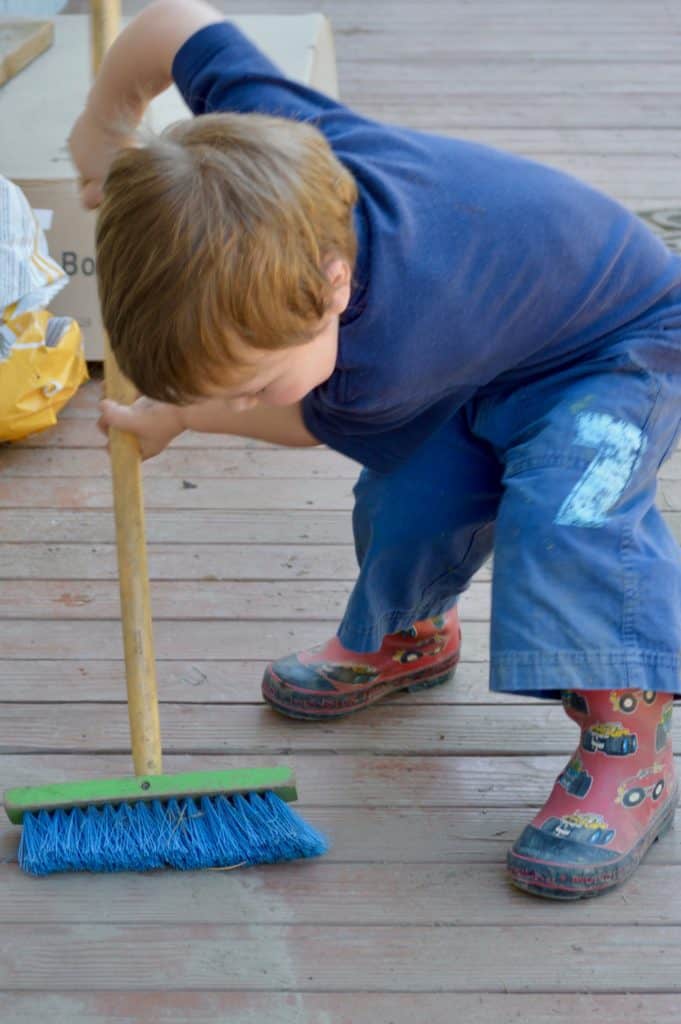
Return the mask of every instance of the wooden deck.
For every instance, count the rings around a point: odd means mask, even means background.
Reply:
[[[15,864],[16,831],[0,822],[0,1019],[3,1024],[412,1024],[570,1023],[588,1019],[678,1024],[681,1012],[681,831],[656,844],[630,885],[596,901],[566,906],[527,897],[508,886],[502,868],[507,847],[541,802],[578,736],[555,704],[492,698],[487,691],[489,572],[482,572],[463,602],[464,657],[453,686],[389,702],[352,720],[319,726],[283,721],[259,702],[259,681],[265,661],[330,635],[355,576],[349,517],[354,464],[324,450],[286,451],[230,439],[187,436],[146,468],[146,489],[162,719],[168,770],[288,761],[298,770],[303,814],[331,835],[333,850],[323,861],[225,873],[26,879]],[[681,12],[665,1],[430,0],[385,2],[257,0],[221,8],[259,12],[327,10],[335,26],[342,96],[371,115],[501,145],[572,171],[667,224],[670,245],[681,235]],[[97,385],[82,389],[54,431],[0,453],[0,778],[5,786],[129,771],[107,459],[94,425]],[[659,501],[681,538],[681,456],[667,464]]]

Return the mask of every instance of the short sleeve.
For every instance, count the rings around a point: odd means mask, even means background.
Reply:
[[[346,110],[341,104],[324,94],[286,77],[283,72],[258,49],[234,24],[224,21],[205,26],[189,38],[175,55],[172,71],[174,81],[193,114],[198,115],[217,111],[252,112],[303,120],[318,118],[323,112]]]

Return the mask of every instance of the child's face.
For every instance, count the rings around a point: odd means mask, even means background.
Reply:
[[[212,387],[209,397],[220,397],[235,411],[242,411],[258,405],[271,406],[293,405],[331,376],[336,364],[338,345],[339,318],[350,300],[350,268],[344,261],[336,260],[326,270],[334,286],[332,303],[312,340],[300,345],[274,350],[256,349],[242,342],[237,342],[238,355],[243,358],[244,366],[243,382],[223,388]]]
[[[319,332],[311,341],[301,345],[271,351],[255,349],[242,343],[245,367],[243,383],[226,388],[213,387],[209,396],[222,398],[234,411],[242,411],[258,405],[273,406],[283,406],[295,404],[314,388],[329,378],[333,372],[337,355],[339,322],[337,315],[324,321]]]

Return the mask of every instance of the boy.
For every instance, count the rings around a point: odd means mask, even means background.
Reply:
[[[158,453],[183,429],[226,432],[289,445],[327,444],[361,463],[353,522],[360,573],[337,636],[322,647],[276,661],[264,675],[265,698],[283,713],[314,720],[355,711],[397,690],[439,684],[451,675],[460,649],[455,600],[494,547],[491,689],[562,699],[566,711],[581,727],[580,745],[543,806],[509,852],[510,878],[523,889],[563,900],[593,895],[622,882],[672,821],[678,796],[668,723],[679,676],[681,565],[678,547],[654,505],[657,469],[674,448],[681,422],[681,262],[622,206],[565,174],[493,148],[376,123],[286,78],[236,29],[205,3],[163,0],[144,10],[113,45],[70,141],[88,206],[98,206],[98,271],[104,318],[118,361],[143,395],[129,410],[104,401],[101,424],[135,432],[146,458]],[[174,79],[196,116],[144,146],[133,134],[147,102]]]

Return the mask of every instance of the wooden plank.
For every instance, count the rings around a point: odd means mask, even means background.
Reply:
[[[224,873],[207,871],[192,876],[190,885],[181,873],[113,876],[66,875],[37,884],[12,864],[0,869],[4,896],[0,908],[0,924],[10,927],[13,922],[59,924],[93,921],[103,924],[146,924],[267,925],[398,926],[404,924],[445,926],[537,924],[562,927],[585,922],[584,905],[527,899],[527,895],[509,887],[502,864],[332,864],[323,859],[313,862],[276,865],[263,870],[234,871],[226,880]],[[668,900],[681,881],[681,865],[656,866],[645,863],[624,891],[609,893],[598,903],[610,926],[681,925],[681,902]]]
[[[269,620],[288,619],[293,615],[309,620],[340,620],[353,585],[351,581],[317,579],[262,581],[207,580],[178,582],[174,579],[155,582],[152,593],[154,620],[171,619],[199,620],[248,619]],[[0,589],[0,618],[58,619],[75,621],[118,618],[120,612],[120,601],[117,581],[68,580],[49,581],[41,580],[6,580]],[[489,621],[491,598],[489,582],[472,584],[461,602],[461,610],[469,621]]]
[[[587,925],[593,918],[593,909],[583,910],[584,922],[558,928],[535,925],[448,927],[345,927],[293,926],[137,925],[74,924],[70,925],[15,924],[0,932],[0,986],[13,990],[71,990],[86,983],[89,989],[108,989],[114,975],[121,990],[148,989],[151,978],[168,991],[195,989],[274,991],[421,991],[572,992],[588,988],[594,992],[681,992],[678,958],[681,933],[678,928],[658,925],[616,930],[606,924]],[[644,950],[646,970],[631,971]]]
[[[488,754],[492,756],[562,754],[567,758],[575,749],[579,735],[576,725],[568,719],[559,705],[552,702],[535,703],[529,706],[517,702],[495,710],[485,705],[446,707],[432,705],[406,707],[396,699],[348,718],[312,723],[292,722],[252,701],[260,701],[260,679],[255,676],[245,682],[240,705],[163,703],[161,717],[164,751],[174,754],[260,754],[276,756],[282,753],[375,753],[381,755],[439,757]],[[85,704],[11,703],[0,706],[0,754],[35,752],[127,753],[130,743],[125,691],[122,684],[118,703]],[[673,734],[677,744],[681,738],[681,721],[675,720]],[[624,717],[612,712],[619,722]]]
[[[189,581],[179,585],[175,580],[157,582],[153,589],[153,609],[155,622],[166,618],[175,619],[287,619],[294,613],[308,620],[341,619],[352,584],[322,580],[260,582],[242,581],[237,584],[233,581]],[[15,618],[56,619],[76,621],[117,618],[121,612],[117,582],[65,581],[39,581],[4,582],[0,591],[0,617],[6,620]]]
[[[664,94],[677,95],[681,90],[681,71],[677,61],[638,60],[582,60],[578,57],[565,61],[535,55],[532,59],[508,56],[502,60],[495,60],[494,73],[480,60],[467,61],[464,68],[444,76],[442,65],[452,58],[448,45],[431,47],[431,59],[422,50],[404,49],[399,58],[402,73],[414,88],[424,92],[440,90],[441,102],[444,96],[492,95],[513,98],[529,94],[534,90],[541,95],[579,98],[583,105],[596,97],[600,100],[624,90],[631,96],[659,95]],[[366,53],[357,55],[357,73],[374,100],[377,94],[395,95],[395,57],[390,54],[368,60]],[[342,67],[347,73],[352,71],[353,56],[345,56]]]
[[[370,104],[365,101],[356,104],[357,109],[366,114],[391,123],[404,123],[415,129],[455,135],[460,127],[481,129],[496,128],[519,128],[527,125],[527,110],[532,109],[533,127],[538,128],[641,129],[659,126],[665,129],[678,129],[681,122],[681,112],[677,112],[668,93],[653,91],[645,93],[629,92],[623,82],[619,92],[587,96],[573,95],[556,92],[545,95],[530,92],[505,95],[502,91],[491,98],[489,93],[458,93],[455,87],[443,88],[440,80],[440,89],[420,87],[417,92],[418,102],[414,102],[415,94],[411,91],[412,103],[408,120],[404,117],[404,100],[387,83],[382,90],[376,82],[371,83],[372,100]],[[352,103],[346,91],[345,102]]]
[[[531,15],[534,21],[526,26],[528,31],[544,22],[553,23],[564,18],[567,26],[580,27],[584,24],[574,16],[594,12],[593,23],[588,27],[605,27],[608,23],[607,17],[614,9],[621,16],[615,28],[631,24],[639,25],[644,29],[674,27],[674,20],[667,7],[653,4],[643,10],[638,0],[622,0],[615,5],[612,0],[605,0],[595,9],[585,0],[573,0],[567,9],[563,5],[549,6],[542,0],[515,0],[511,8],[501,0],[486,0],[477,7],[471,7],[467,0],[455,0],[449,5],[442,5],[440,0],[423,0],[423,9],[428,13],[442,8],[443,23],[469,25],[480,32],[480,9],[495,15],[497,25],[507,22],[514,24],[517,30],[521,22],[517,19]],[[393,26],[418,23],[418,17],[406,0],[391,0],[390,10],[394,15]],[[329,6],[339,15],[345,11],[345,19],[362,24],[360,15],[366,8],[357,0],[337,0]],[[367,10],[366,24],[382,23],[386,20],[385,5],[380,2]],[[296,9],[284,0],[274,0],[269,9],[278,11]],[[252,5],[257,12],[266,9],[266,3],[260,0]],[[229,0],[219,0],[217,6],[224,11],[229,7]],[[130,9],[140,6],[140,0],[131,0]],[[432,25],[423,26],[430,29]]]
[[[476,7],[471,7],[467,0],[452,0],[451,4],[444,5],[438,0],[423,0],[423,11],[432,15],[433,11],[442,11],[443,25],[452,26],[460,24],[463,31],[481,30],[479,13],[483,10],[493,16],[496,27],[512,25],[517,32],[521,25],[530,36],[540,25],[565,23],[566,28],[585,31],[586,27],[577,15],[594,14],[593,20],[588,27],[590,31],[597,33],[608,25],[608,17],[615,10],[620,16],[613,28],[616,32],[635,25],[644,31],[672,29],[675,22],[669,10],[657,3],[643,9],[637,0],[624,0],[616,5],[610,0],[604,0],[596,9],[588,4],[588,0],[574,0],[567,9],[562,5],[547,5],[540,0],[515,0],[511,8],[501,0],[485,0]],[[386,3],[379,2],[367,10],[358,0],[336,0],[328,5],[341,22],[371,26],[386,24],[396,30],[419,24],[417,14],[405,0],[395,0],[389,4],[393,19],[386,19]],[[284,0],[274,0],[268,9],[263,0],[253,3],[253,11],[260,12],[269,9],[280,13],[298,8]],[[126,10],[140,9],[140,0],[126,0]],[[228,10],[229,2],[218,0],[217,8]],[[432,33],[432,23],[421,26]],[[366,9],[366,21],[362,23],[361,14]],[[530,15],[531,21],[522,21]]]
[[[363,64],[375,60],[396,66],[398,62],[397,47],[412,60],[430,61],[443,74],[460,75],[459,65],[475,64],[483,66],[492,59],[496,65],[523,60],[530,64],[538,59],[569,63],[595,61],[599,63],[650,62],[671,62],[675,59],[678,31],[669,33],[643,29],[639,32],[622,27],[614,20],[607,38],[610,46],[604,47],[604,31],[597,25],[581,26],[574,21],[557,31],[531,22],[521,25],[496,24],[496,18],[487,18],[481,13],[480,18],[485,20],[484,29],[460,26],[455,34],[445,34],[441,37],[421,26],[407,35],[398,19],[384,17],[381,22],[344,25],[332,14],[337,48],[337,59],[341,77],[351,80],[355,90],[361,92]],[[363,98],[370,100],[370,93],[365,89]],[[480,11],[487,9],[487,4],[479,4]]]
[[[169,753],[243,754],[318,753],[373,753],[406,757],[443,757],[487,754],[491,756],[537,756],[545,754],[571,756],[580,737],[576,726],[555,702],[515,703],[494,710],[489,705],[413,706],[394,699],[352,717],[315,723],[292,722],[252,701],[259,701],[259,679],[254,677],[251,685],[245,683],[240,705],[163,703],[161,712],[164,749]],[[10,703],[0,706],[0,754],[34,752],[128,753],[130,738],[123,686],[117,703],[90,704]],[[681,720],[675,719],[672,734],[677,745],[681,740]],[[626,717],[613,711],[613,718],[626,724]]]
[[[523,61],[530,65],[534,62],[550,60],[572,66],[589,62],[623,64],[628,63],[671,63],[674,59],[677,33],[633,32],[613,24],[607,52],[604,47],[604,34],[598,27],[585,29],[573,24],[554,32],[545,27],[497,25],[486,19],[484,32],[462,26],[456,33],[437,38],[432,33],[415,30],[406,38],[401,26],[392,24],[392,19],[384,18],[382,25],[353,26],[346,28],[335,20],[334,33],[337,43],[338,67],[342,83],[341,94],[346,100],[348,87],[367,102],[371,99],[369,89],[362,89],[364,66],[374,60],[394,68],[397,64],[396,47],[413,63],[430,61],[444,78],[457,78],[466,73],[469,65],[485,66],[492,60],[496,66]],[[654,71],[650,80],[654,84]]]
[[[336,619],[326,622],[316,622],[287,620],[272,622],[233,621],[215,622],[160,621],[155,624],[155,643],[157,657],[163,660],[216,660],[254,658],[267,660],[326,641],[337,627]],[[87,628],[77,629],[72,622],[44,621],[38,629],[30,619],[0,622],[0,649],[7,660],[33,658],[52,661],[63,659],[115,659],[121,655],[120,623],[115,621],[89,622]],[[486,623],[471,622],[467,625],[463,649],[468,660],[486,661],[488,648],[488,627]]]
[[[331,839],[331,848],[324,858],[324,863],[439,863],[494,864],[497,869],[505,863],[507,851],[547,797],[551,781],[536,806],[522,807],[505,806],[447,807],[419,807],[418,802],[406,807],[329,807],[301,808]],[[681,865],[681,829],[677,826],[646,853],[645,865]],[[5,823],[5,834],[12,832],[12,850],[16,842],[16,828]],[[626,889],[620,894],[626,898]]]
[[[629,1020],[641,1024],[678,1024],[678,996],[662,994],[623,994],[593,995],[581,993],[561,994],[427,993],[293,993],[213,992],[207,991],[185,992],[146,991],[130,993],[104,990],[98,992],[38,993],[0,992],[3,1008],[3,1024],[19,1024],[46,1019],[52,1024],[172,1024],[189,1021],[193,1024],[213,1024],[224,1021],[234,1024],[363,1024],[411,1024],[415,1021],[426,1021],[430,1024],[449,1024],[453,1021],[463,1021],[467,1024],[497,1024],[514,1021],[530,1024],[573,1024],[578,1020]]]
[[[197,480],[151,479],[145,482],[145,499],[147,508],[168,509],[221,509],[244,510],[267,509],[305,510],[311,508],[322,510],[352,509],[352,482],[348,480],[307,480],[303,483],[297,480],[280,480],[274,487],[264,487],[260,480],[229,480],[201,479]],[[6,478],[0,478],[0,508],[55,508],[59,509],[112,508],[111,482],[110,478]]]
[[[153,544],[182,542],[203,547],[210,544],[251,545],[303,545],[352,544],[351,519],[347,511],[274,510],[258,509],[256,513],[236,510],[169,510],[148,510],[146,521],[148,541]],[[2,538],[7,543],[47,541],[43,552],[58,544],[79,541],[85,543],[111,542],[114,537],[112,510],[94,510],[30,509],[1,510],[0,515]],[[27,546],[10,558],[11,554],[3,543],[0,547],[7,564],[17,566],[31,556]],[[43,559],[45,572],[49,572],[50,559]],[[238,552],[229,556],[238,563]],[[253,558],[249,551],[245,557]]]
[[[332,0],[323,5],[336,27],[353,26],[358,31],[383,28],[397,35],[409,46],[414,36],[430,37],[436,45],[442,34],[459,28],[464,35],[477,32],[482,46],[488,31],[517,33],[523,29],[528,40],[541,31],[564,29],[569,35],[590,33],[603,41],[612,31],[616,37],[626,33],[634,39],[639,31],[645,36],[654,31],[660,36],[676,30],[676,24],[671,9],[656,1],[644,6],[634,0],[615,6],[611,0],[602,0],[596,7],[585,0],[566,6],[562,4],[547,4],[541,0],[514,1],[512,5],[504,5],[503,0],[486,0],[474,6],[462,0],[443,3],[439,0],[424,0],[422,7],[424,18],[419,20],[418,13],[404,0],[391,1],[388,16],[386,2],[381,2],[368,6],[357,0]],[[286,0],[274,0],[268,6],[266,0],[255,0],[248,10],[257,13],[284,13],[313,9],[308,2],[296,4]],[[140,0],[126,0],[126,11],[140,10]],[[215,6],[228,13],[232,4],[219,0]],[[79,10],[78,0],[71,0],[70,10]],[[451,42],[456,45],[455,33]]]
[[[0,86],[16,75],[52,45],[54,32],[52,23],[48,21],[12,21],[0,18]]]
[[[17,702],[50,703],[73,701],[95,703],[115,702],[121,699],[124,670],[122,661],[54,661],[47,664],[37,660],[19,660],[5,661],[0,659],[0,701],[6,703]],[[160,700],[166,703],[238,703],[260,699],[256,684],[262,677],[267,661],[258,659],[226,661],[156,661]],[[463,658],[457,667],[454,684],[412,694],[401,694],[398,699],[404,704],[421,704],[476,703],[490,705],[519,702],[518,696],[490,693],[488,689],[488,664],[484,662],[470,662]],[[523,703],[531,702],[531,698],[522,698]]]
[[[144,465],[145,479],[180,477],[193,480],[230,477],[233,487],[240,486],[241,479],[305,479],[345,479],[355,482],[360,469],[358,464],[328,449],[320,447],[300,450],[284,448],[242,449],[169,449]],[[105,447],[77,449],[77,456],[70,449],[32,448],[9,448],[0,453],[0,471],[5,478],[25,477],[60,478],[85,477],[109,477],[109,458]]]
[[[217,581],[258,580],[323,580],[330,577],[341,582],[352,582],[356,578],[357,568],[353,547],[345,545],[210,544],[157,544],[152,541],[149,546],[150,579],[168,581],[196,581],[209,584]],[[116,580],[118,575],[115,547],[111,544],[43,543],[0,544],[0,579],[25,581]],[[178,585],[177,589],[178,601],[189,591]],[[151,527],[150,536],[155,537],[155,531]]]

